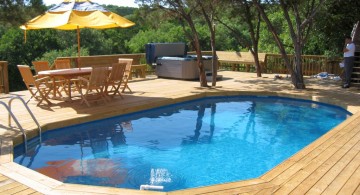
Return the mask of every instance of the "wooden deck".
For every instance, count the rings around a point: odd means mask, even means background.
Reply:
[[[60,127],[155,107],[200,97],[219,95],[270,95],[299,98],[323,102],[338,105],[352,112],[354,115],[314,142],[290,158],[260,177],[255,179],[192,189],[164,193],[164,192],[143,191],[71,184],[65,184],[33,171],[12,162],[12,151],[13,145],[22,142],[22,137],[17,128],[7,127],[7,114],[4,109],[0,109],[0,133],[1,137],[0,176],[0,194],[167,194],[171,195],[184,194],[360,194],[360,91],[356,88],[342,89],[339,82],[328,80],[320,80],[313,78],[306,78],[307,90],[294,90],[288,79],[274,79],[274,75],[263,75],[263,78],[257,78],[255,73],[243,73],[226,71],[218,73],[224,76],[223,80],[218,82],[218,87],[212,88],[201,88],[198,81],[187,81],[164,79],[149,79],[129,84],[134,93],[124,93],[124,99],[116,98],[111,103],[95,105],[89,109],[86,105],[79,105],[79,99],[72,102],[64,102],[52,100],[53,105],[37,107],[34,100],[29,101],[29,105],[45,131]],[[18,101],[13,101],[13,110],[30,137],[36,135],[36,126],[31,120],[25,109]],[[22,91],[14,93],[28,99],[28,91]],[[8,95],[2,95],[0,100],[6,102]]]

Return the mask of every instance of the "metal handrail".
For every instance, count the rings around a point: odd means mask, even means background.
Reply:
[[[5,107],[8,111],[9,115],[8,116],[8,124],[11,128],[11,119],[12,117],[18,127],[22,132],[24,137],[25,151],[26,153],[27,151],[27,138],[26,133],[11,110],[11,107],[13,100],[17,99],[21,101],[34,121],[38,127],[39,131],[39,136],[40,144],[42,141],[42,130],[40,125],[36,119],[34,115],[30,109],[27,105],[25,101],[19,96],[14,96],[12,97],[11,97],[7,106],[4,102],[0,101],[1,104],[5,106]]]
[[[22,131],[24,139],[25,145],[25,152],[27,152],[27,138],[26,134],[24,130],[13,113],[12,114],[11,110],[7,104],[2,101],[0,101],[0,104],[4,106],[7,110],[9,114],[9,119],[10,117],[11,116],[17,125],[20,130]]]

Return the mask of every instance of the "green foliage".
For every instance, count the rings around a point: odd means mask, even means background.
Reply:
[[[129,47],[130,51],[130,53],[134,53],[145,52],[145,44],[153,42],[187,42],[187,40],[184,34],[184,32],[181,26],[173,24],[174,23],[165,22],[156,29],[150,29],[146,31],[140,31],[127,42],[126,43],[127,47]]]
[[[236,40],[234,35],[229,32],[228,31],[225,27],[220,24],[218,24],[215,26],[216,32],[215,38],[216,40],[216,50],[221,51],[225,51],[230,50],[237,51],[241,50],[241,48]]]
[[[52,50],[43,54],[43,56],[35,59],[35,61],[47,61],[51,64],[53,64],[54,60],[59,57],[69,57],[73,56],[74,57],[78,56],[78,49],[77,45],[73,45],[72,47],[64,49],[65,50]],[[80,53],[81,56],[88,56],[89,54],[89,52],[87,48],[81,48]]]
[[[8,76],[9,74],[9,83],[10,91],[14,91],[18,90],[23,89],[24,86],[22,82],[18,71],[16,65],[23,64],[28,64],[29,60],[33,54],[30,47],[24,43],[24,36],[20,29],[11,28],[6,31],[1,37],[0,42],[0,60],[4,61],[8,61],[9,65],[8,67],[9,71]]]
[[[126,17],[130,15],[134,14],[134,13],[137,9],[138,8],[128,7],[121,7],[113,5],[103,5],[103,7],[110,11],[115,13],[121,16]]]
[[[0,23],[1,25],[12,26],[18,26],[22,24],[26,21],[42,12],[46,11],[46,6],[42,5],[42,0],[15,0],[11,1],[7,0],[5,0],[0,1]]]
[[[247,24],[239,14],[239,12],[243,12],[239,8],[234,6],[225,10],[221,16],[221,19],[218,15],[217,21],[216,30],[216,40],[218,40],[216,44],[217,50],[225,50],[240,51],[244,49],[247,45],[251,45],[251,42]]]
[[[111,39],[107,39],[106,40],[105,35],[102,31],[101,33],[102,30],[90,29],[81,29],[81,36],[80,42],[82,47],[87,47],[91,55],[98,55],[111,54],[111,49],[110,45],[112,44],[112,40]],[[73,42],[76,43],[78,42]]]
[[[25,13],[24,0],[16,0],[12,1],[0,1],[0,24],[4,25],[17,25],[21,23],[26,20],[24,12]]]
[[[338,57],[342,55],[342,50],[344,43],[344,37],[349,36],[355,23],[360,20],[360,1],[346,0],[342,0],[340,1],[334,1],[328,4],[325,4],[323,8],[314,21],[313,33],[310,37],[309,43],[313,45],[313,50],[306,48],[305,49],[307,53],[321,55],[327,53],[327,54],[331,53],[334,57]]]
[[[295,52],[293,46],[288,27],[281,10],[274,11],[273,7],[269,9],[273,10],[267,15],[272,23],[276,29],[276,31],[279,35],[285,47],[287,53],[291,53]],[[259,50],[264,52],[273,53],[279,53],[279,49],[276,44],[272,34],[271,33],[265,23],[262,23],[261,26],[260,39],[259,46]]]
[[[324,52],[324,56],[326,56],[329,60],[333,60],[341,58],[339,56],[339,53],[337,52],[332,51],[328,50]],[[341,57],[342,59],[342,56]]]
[[[0,43],[0,60],[8,61],[9,65],[9,75],[10,91],[14,91],[24,89],[23,83],[16,66],[20,64],[31,65],[31,61],[40,56],[52,46],[53,41],[50,34],[50,39],[42,37],[45,36],[38,31],[34,31],[31,33],[28,32],[27,42],[25,44],[24,32],[18,28],[10,28],[1,36]]]

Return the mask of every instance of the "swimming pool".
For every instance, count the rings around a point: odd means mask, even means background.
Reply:
[[[15,147],[14,161],[25,166],[64,182],[138,189],[141,184],[164,185],[166,191],[204,186],[258,177],[295,153],[347,118],[351,114],[341,108],[324,104],[277,97],[235,96],[237,97],[219,97],[205,98],[155,109],[56,130],[44,133],[42,145],[22,156],[22,146]]]

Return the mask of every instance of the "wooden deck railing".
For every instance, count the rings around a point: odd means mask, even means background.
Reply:
[[[143,53],[140,53],[136,54],[120,54],[108,55],[88,56],[81,56],[80,59],[80,66],[83,67],[97,66],[98,65],[110,64],[118,62],[119,57],[120,58],[129,58],[133,59],[133,65],[147,65],[146,66],[146,68],[145,73],[149,75],[154,74],[154,71],[150,65],[145,64],[145,54]],[[78,67],[78,62],[77,57],[60,57],[57,59],[70,59],[73,67]],[[135,68],[134,70],[133,68],[133,75],[138,75],[138,72],[139,68]]]
[[[141,64],[142,59],[146,58],[145,57],[145,54],[141,53],[137,54],[122,54],[106,55],[86,56],[81,56],[80,59],[80,66],[83,67],[95,66],[97,65],[110,64],[118,62],[118,59],[121,58],[129,58],[133,59],[133,63],[134,65]],[[78,67],[79,66],[78,61],[78,57],[60,57],[57,59],[70,59],[74,67]]]
[[[332,74],[339,75],[342,73],[342,69],[338,66],[342,59],[328,60],[326,56],[304,55],[302,56],[303,64],[303,75],[308,76],[317,74],[320,72],[327,72]],[[118,58],[133,58],[133,65],[145,65],[145,53],[140,53],[138,54],[122,54],[110,55],[88,56],[83,56],[80,61],[82,66],[89,66],[98,65],[106,63],[110,64],[118,61]],[[262,73],[273,73],[284,74],[288,73],[287,69],[284,64],[281,54],[266,54],[265,60],[262,65]],[[9,93],[8,68],[8,63],[5,61],[0,61],[0,93]],[[255,72],[254,64],[247,62],[246,64],[242,64],[241,59],[238,63],[236,60],[233,63],[237,66],[234,68],[233,64],[228,64],[224,63],[219,69],[234,70],[246,72]],[[154,69],[150,65],[146,65],[146,75],[154,75]],[[63,59],[71,59],[73,66],[77,68],[77,57],[60,57]],[[211,52],[203,51],[204,55],[211,55]],[[290,61],[293,62],[294,58],[293,56],[289,55]],[[133,70],[133,75],[136,75],[136,70]],[[224,54],[224,51],[218,51],[222,54]]]
[[[256,70],[255,69],[255,63],[254,58],[251,52],[244,52],[224,51],[218,51],[217,53],[219,65],[220,69],[222,67],[230,68],[230,70],[235,71],[235,70],[240,71],[244,71],[248,72]],[[261,67],[264,67],[266,64],[266,53],[258,53],[258,57],[259,61]]]
[[[8,72],[8,62],[6,61],[0,61],[0,93],[7,93],[5,94],[9,93],[9,89]]]
[[[324,56],[310,55],[302,55],[302,67],[303,75],[308,76],[317,74],[321,72],[327,72],[331,74],[340,75],[342,71],[342,70],[339,65],[341,61],[341,59],[332,60],[328,60],[328,58]],[[269,73],[275,73],[284,74],[288,73],[288,71],[284,63],[284,61],[281,55],[279,54],[267,54],[266,57],[266,64],[263,70],[264,72]],[[290,61],[292,65],[294,61],[294,56],[292,55],[288,55]]]

